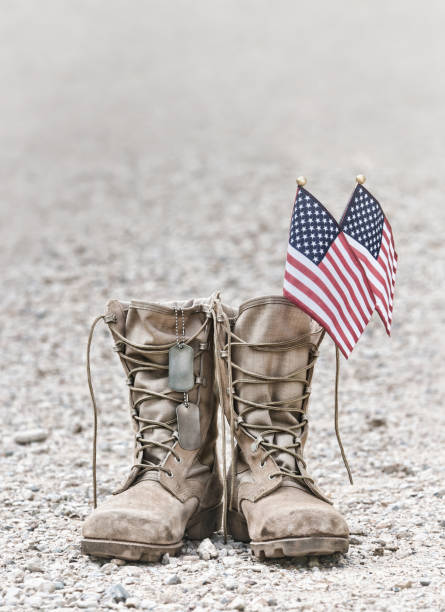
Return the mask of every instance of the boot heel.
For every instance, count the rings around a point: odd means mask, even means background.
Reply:
[[[222,504],[219,505],[201,512],[193,517],[187,526],[185,532],[186,537],[193,540],[201,540],[209,537],[220,528],[222,515]]]
[[[227,518],[228,532],[232,535],[234,539],[244,542],[250,542],[250,539],[246,521],[241,514],[235,511],[230,511],[229,509]]]

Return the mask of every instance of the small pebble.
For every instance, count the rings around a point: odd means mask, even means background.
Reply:
[[[124,587],[120,584],[117,584],[110,587],[107,592],[108,596],[112,599],[117,603],[121,602],[125,602],[130,596]]]
[[[170,575],[165,581],[165,584],[168,585],[174,585],[181,584],[182,580],[181,579],[177,574],[172,574],[174,575]]]
[[[368,419],[368,425],[370,429],[377,428],[386,427],[387,425],[387,420],[383,417],[373,417],[375,418]]]
[[[83,427],[81,423],[79,422],[75,422],[72,424],[71,431],[74,435],[75,434],[81,433],[83,431]]]
[[[200,544],[197,550],[199,557],[203,560],[207,561],[213,558],[218,558],[218,552],[216,548],[209,538],[205,538]]]
[[[39,559],[32,559],[27,563],[25,567],[31,572],[39,572],[43,573],[45,571],[44,570],[41,563]]]
[[[115,558],[113,559],[109,562],[113,564],[116,566],[122,566],[126,565],[126,561],[122,559]]]
[[[243,599],[239,597],[235,597],[232,601],[229,606],[229,609],[243,611],[245,608],[245,602]]]
[[[18,569],[13,572],[12,571],[11,577],[14,582],[19,583],[23,581],[25,574],[22,569]]]
[[[9,587],[6,591],[4,600],[6,604],[12,605],[16,604],[19,598],[20,598],[21,592],[19,588],[15,587]]]
[[[44,580],[46,581],[42,581],[40,585],[39,586],[38,590],[47,593],[53,593],[56,589],[55,585],[52,582]]]
[[[228,591],[232,591],[236,590],[238,585],[236,581],[232,579],[228,579],[224,581],[224,586]]]
[[[48,431],[44,429],[33,429],[31,430],[26,430],[18,432],[14,437],[14,442],[23,445],[28,444],[34,442],[38,442],[46,440],[48,436]]]
[[[401,590],[411,588],[413,583],[411,582],[413,581],[408,581],[403,583],[402,583],[395,585],[395,586]]]
[[[25,602],[25,607],[29,606],[29,607],[37,609],[41,609],[43,601],[41,597],[37,595],[33,595],[29,597],[28,597]]]

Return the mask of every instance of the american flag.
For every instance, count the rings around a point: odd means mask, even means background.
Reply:
[[[363,185],[357,185],[340,223],[340,228],[344,234],[351,249],[361,263],[376,301],[376,308],[389,336],[391,328],[395,280],[397,265],[397,259],[391,227],[385,216],[379,203]]]
[[[376,304],[361,265],[350,249],[347,240],[336,221],[319,201],[301,186],[297,192],[291,220],[283,292],[286,297],[295,303],[321,325],[325,328],[347,359],[370,319]]]

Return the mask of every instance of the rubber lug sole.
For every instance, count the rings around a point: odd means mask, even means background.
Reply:
[[[81,552],[84,554],[102,558],[116,558],[128,561],[134,561],[157,562],[166,553],[174,557],[182,548],[183,542],[171,545],[154,545],[130,542],[107,540],[84,538],[81,542]]]
[[[349,542],[348,538],[317,536],[308,537],[290,538],[259,542],[255,542],[250,540],[247,524],[243,515],[235,511],[228,511],[228,529],[234,539],[245,542],[250,542],[251,549],[256,557],[260,559],[269,558],[312,556],[330,555],[338,552],[345,553],[349,550]]]
[[[117,558],[129,561],[156,562],[160,560],[163,555],[167,553],[171,556],[177,555],[180,551],[183,545],[183,540],[176,543],[167,545],[155,544],[147,544],[134,542],[86,538],[83,538],[81,542],[81,552],[84,554],[102,558]],[[191,517],[185,531],[185,536],[191,539],[201,540],[210,536],[220,527],[222,508],[222,504],[201,512]]]
[[[282,539],[260,542],[251,541],[250,545],[255,556],[260,559],[271,558],[314,556],[331,555],[335,553],[346,553],[350,547],[348,538],[312,536],[314,537],[302,537],[298,538]]]

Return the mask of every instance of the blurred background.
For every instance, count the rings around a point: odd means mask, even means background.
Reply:
[[[445,100],[445,3],[439,0],[376,0],[372,2],[284,0],[71,0],[0,0],[0,251],[2,282],[0,330],[5,362],[1,372],[0,409],[5,428],[0,444],[9,469],[3,495],[18,499],[31,483],[51,492],[45,503],[23,501],[22,509],[37,504],[41,516],[60,533],[44,531],[50,558],[58,537],[77,551],[78,525],[58,519],[51,508],[71,504],[82,518],[88,511],[91,495],[89,475],[92,418],[84,368],[88,324],[110,298],[152,300],[205,296],[220,288],[226,301],[236,304],[249,297],[281,292],[290,215],[297,175],[307,176],[307,186],[339,220],[360,172],[368,177],[366,186],[380,201],[393,227],[399,259],[392,340],[388,340],[376,315],[345,366],[341,377],[343,438],[357,483],[353,490],[347,485],[332,429],[333,347],[326,341],[314,387],[309,467],[354,522],[366,521],[368,531],[387,514],[386,506],[402,498],[402,509],[393,509],[395,528],[417,534],[408,545],[422,547],[434,531],[444,473],[444,386],[438,375],[443,368],[443,286],[445,273],[444,138]],[[105,329],[100,332],[93,357],[98,402],[102,409],[99,465],[102,494],[111,490],[128,469],[131,441],[125,386]],[[35,448],[19,447],[12,442],[17,429],[43,427],[49,438]],[[418,577],[423,561],[430,567],[436,551],[421,547],[406,563]],[[389,568],[373,566],[376,584]],[[349,561],[360,576],[362,561]],[[336,589],[339,602],[343,595],[341,578]],[[428,497],[428,504],[418,503],[416,495]],[[60,482],[66,496],[57,499]],[[367,554],[364,568],[373,563]]]
[[[234,181],[244,165],[250,162],[260,184],[266,167],[280,168],[279,181],[271,183],[269,199],[292,198],[295,174],[308,174],[308,186],[341,210],[358,171],[369,173],[369,187],[379,188],[383,175],[391,174],[413,191],[424,176],[438,184],[443,167],[444,77],[443,2],[432,0],[422,10],[417,2],[397,0],[354,3],[343,0],[332,2],[241,0],[183,1],[125,0],[43,0],[37,4],[19,0],[2,0],[0,77],[2,86],[0,135],[1,141],[2,203],[8,214],[21,203],[29,214],[44,206],[55,180],[65,183],[59,204],[78,214],[81,207],[111,203],[85,200],[85,192],[69,194],[67,182],[84,183],[92,176],[105,178],[113,167],[132,172],[133,196],[145,198],[145,208],[178,198],[177,172],[204,173],[212,190],[221,189],[223,194],[218,211],[221,215],[232,197],[223,189]],[[255,180],[250,183],[249,213],[255,210]],[[162,193],[151,199],[147,173]],[[333,192],[325,177],[336,175],[340,188]],[[23,193],[29,181],[33,186],[33,198]],[[121,184],[123,179],[116,170],[113,180]],[[207,206],[215,205],[210,192]]]

